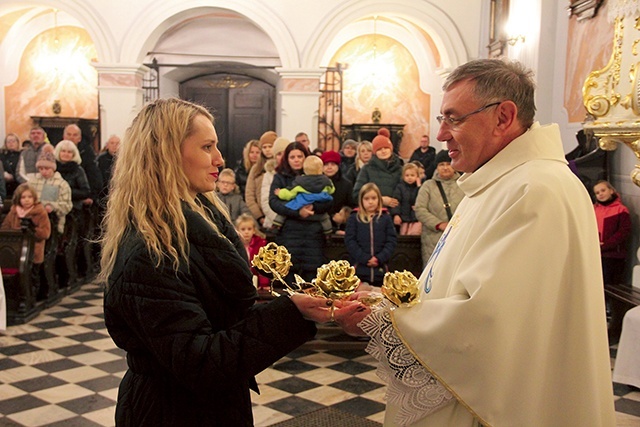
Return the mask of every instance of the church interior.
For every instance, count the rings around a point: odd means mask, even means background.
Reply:
[[[640,37],[640,0],[329,0],[314,2],[307,0],[166,0],[160,1],[0,0],[0,135],[15,134],[24,142],[34,124],[45,128],[51,140],[61,138],[63,127],[75,122],[98,153],[112,135],[122,136],[142,105],[159,98],[178,97],[204,104],[214,116],[220,149],[228,165],[240,161],[245,143],[270,129],[292,140],[300,131],[308,134],[312,148],[338,151],[344,138],[364,139],[382,125],[391,129],[395,152],[407,160],[425,133],[438,151],[447,146],[436,139],[444,78],[456,67],[472,59],[498,57],[520,61],[535,72],[537,122],[559,124],[567,159],[574,160],[587,188],[601,178],[612,182],[630,212],[634,231],[630,242],[625,283],[640,288],[640,143],[640,71],[637,48]],[[0,426],[113,426],[118,383],[126,370],[125,353],[114,345],[104,327],[100,287],[89,283],[30,320],[0,333]],[[320,425],[377,426],[383,423],[385,383],[376,376],[374,360],[363,350],[366,343],[330,332],[325,344],[303,346],[257,377],[262,394],[251,393],[255,426],[303,426]],[[640,426],[640,390],[613,382],[618,426]],[[612,365],[618,348],[611,342]],[[577,139],[580,130],[587,138]]]

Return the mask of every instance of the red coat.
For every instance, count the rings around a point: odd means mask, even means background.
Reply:
[[[624,259],[627,255],[628,237],[630,236],[632,227],[629,211],[621,202],[618,197],[612,202],[606,205],[596,202],[594,205],[601,245],[601,256],[608,258],[619,258]]]
[[[51,227],[48,214],[42,204],[38,201],[34,206],[25,216],[26,218],[30,218],[35,226],[34,233],[35,240],[33,258],[33,263],[42,263],[44,260],[45,241],[50,237]],[[21,228],[20,219],[17,213],[16,207],[14,204],[2,223],[0,229],[5,230],[20,230]]]
[[[267,240],[255,234],[254,234],[248,246],[244,245],[247,250],[248,257],[251,268],[251,272],[258,277],[258,284],[259,288],[269,288],[269,284],[270,280],[263,276],[259,275],[257,269],[251,265],[251,261],[254,256],[258,254],[260,248],[267,244]]]

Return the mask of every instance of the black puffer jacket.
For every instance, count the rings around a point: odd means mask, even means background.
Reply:
[[[291,255],[293,266],[290,271],[290,276],[296,273],[309,282],[316,276],[317,268],[325,262],[322,251],[324,240],[322,227],[320,221],[307,220],[300,218],[299,211],[291,210],[284,205],[288,202],[279,199],[273,192],[278,188],[290,188],[296,176],[277,173],[274,177],[270,190],[269,203],[272,210],[278,214],[286,216],[286,220],[275,240],[277,244],[285,246]],[[332,200],[327,202],[313,202],[315,217],[319,214],[327,213],[332,204]]]
[[[258,390],[254,376],[312,337],[316,330],[314,323],[306,321],[288,298],[282,297],[267,304],[254,305],[256,293],[242,244],[232,227],[210,203],[202,201],[208,206],[226,238],[217,236],[200,216],[187,208],[183,209],[187,222],[187,233],[190,244],[189,265],[182,263],[177,274],[166,260],[158,268],[150,257],[141,238],[133,231],[125,238],[119,251],[104,299],[105,324],[115,343],[127,351],[128,370],[120,385],[116,414],[116,425],[122,426],[253,426],[249,389]]]
[[[90,186],[84,170],[78,163],[72,161],[66,162],[61,162],[57,161],[57,170],[65,181],[69,184],[72,192],[73,209],[82,209],[82,201],[91,196]]]

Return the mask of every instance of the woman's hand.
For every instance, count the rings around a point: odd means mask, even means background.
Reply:
[[[335,321],[337,322],[339,318],[346,317],[350,317],[352,313],[364,307],[359,301],[335,301],[323,298],[310,296],[305,294],[293,294],[290,298],[299,310],[305,319],[321,323],[325,323]]]
[[[313,205],[306,205],[299,209],[299,214],[301,218],[306,218],[310,216],[314,215]]]

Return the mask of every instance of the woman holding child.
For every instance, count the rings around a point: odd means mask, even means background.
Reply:
[[[302,175],[304,159],[309,155],[307,148],[299,142],[293,142],[287,146],[284,152],[282,161],[277,165],[270,192],[269,203],[272,210],[278,214],[287,217],[275,240],[277,244],[285,246],[291,254],[293,266],[289,275],[296,273],[308,281],[316,277],[317,268],[325,262],[322,251],[324,240],[321,222],[307,219],[313,215],[327,213],[332,205],[332,201],[318,202],[304,206],[298,210],[292,210],[285,206],[288,202],[279,198],[275,193],[275,189],[289,188],[296,177]]]

